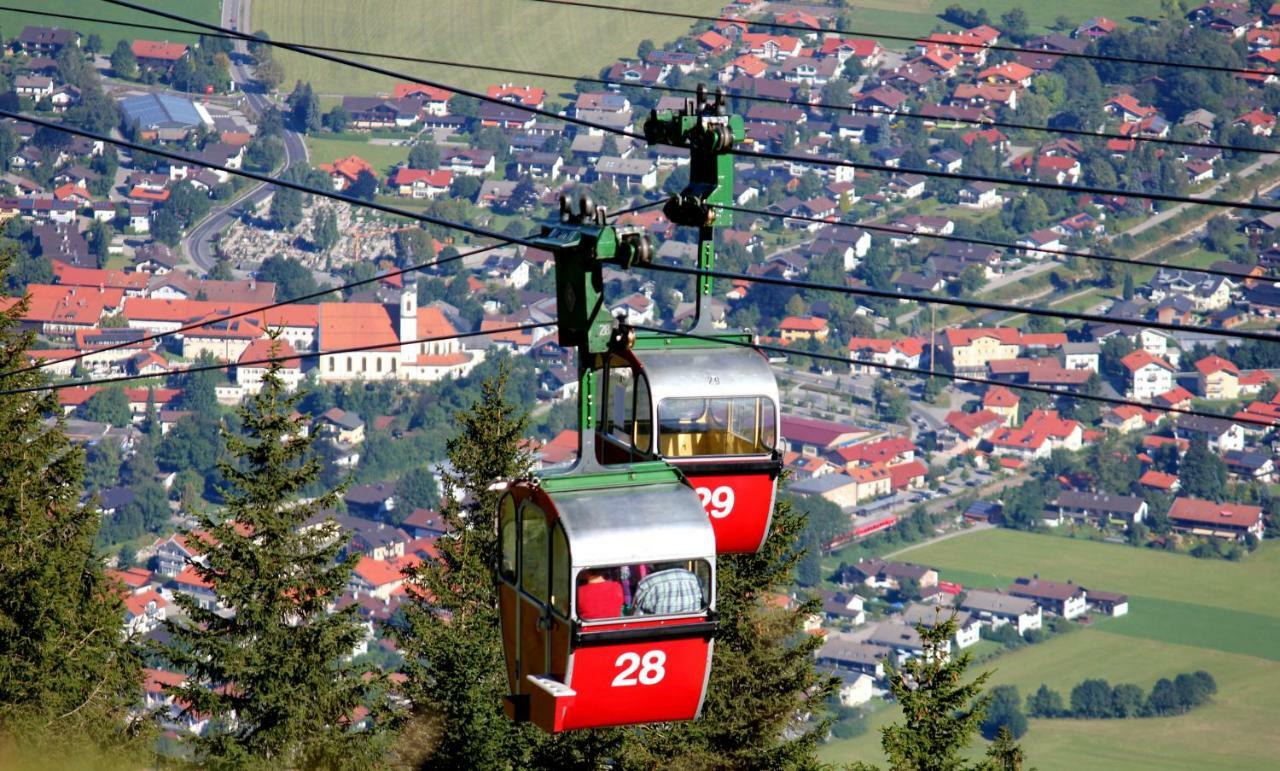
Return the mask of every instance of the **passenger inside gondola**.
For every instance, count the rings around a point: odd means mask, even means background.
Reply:
[[[588,568],[579,572],[577,582],[577,615],[583,622],[643,615],[673,615],[701,612],[708,604],[709,565],[699,560],[691,562],[628,565],[614,568]]]
[[[666,615],[699,612],[705,603],[703,586],[698,577],[691,571],[679,564],[655,566],[655,571],[648,574],[639,582],[634,599],[634,606],[637,613],[651,615]]]
[[[578,601],[578,616],[584,620],[591,620],[620,617],[623,613],[624,601],[623,583],[612,577],[613,571],[601,569],[585,569],[579,574]]]

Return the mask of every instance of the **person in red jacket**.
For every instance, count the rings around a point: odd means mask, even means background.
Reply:
[[[622,616],[624,600],[622,583],[607,576],[605,570],[593,569],[585,569],[579,575],[578,600],[578,616],[584,620],[615,618]]]

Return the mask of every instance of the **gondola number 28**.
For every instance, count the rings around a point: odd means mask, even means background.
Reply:
[[[666,653],[660,650],[650,650],[641,657],[639,653],[627,651],[619,655],[614,665],[622,669],[611,683],[613,687],[643,685],[653,685],[662,681],[665,676]]]
[[[697,487],[696,491],[702,505],[711,517],[719,519],[729,516],[734,507],[735,497],[733,488],[729,486],[720,486],[713,489],[705,487]]]

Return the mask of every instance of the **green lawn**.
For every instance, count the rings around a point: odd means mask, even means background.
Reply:
[[[689,31],[690,21],[547,5],[520,0],[436,0],[403,4],[394,0],[349,0],[323,3],[312,0],[257,0],[253,5],[253,28],[267,30],[275,39],[297,41],[514,68],[561,72],[576,76],[594,75],[620,58],[635,55],[640,40],[651,39],[660,46]],[[311,82],[319,94],[360,94],[390,91],[395,81],[387,77],[297,55],[281,53],[289,83],[297,79]],[[477,90],[503,80],[500,74],[450,67],[370,60],[388,68]],[[705,14],[719,13],[724,3],[717,0],[622,0],[622,5]],[[573,90],[565,80],[517,78],[547,88],[551,95]]]
[[[0,11],[0,26],[6,37],[14,37],[26,26],[55,26],[75,29],[83,35],[98,34],[103,38],[103,53],[110,53],[120,39],[131,40],[136,38],[185,42],[194,42],[198,36],[140,30],[104,23],[52,19],[35,12],[20,12]],[[165,19],[142,12],[106,4],[100,0],[40,0],[34,4],[24,4],[47,12],[72,14],[104,19],[172,26],[182,26]],[[203,21],[217,23],[220,18],[220,4],[211,0],[152,0],[148,4],[158,9],[197,18]]]
[[[992,19],[998,22],[999,16],[1015,7],[1021,7],[1026,12],[1033,31],[1046,31],[1059,15],[1067,16],[1074,24],[1095,16],[1106,16],[1122,24],[1128,24],[1127,16],[1158,16],[1160,9],[1160,0],[1129,0],[1120,6],[1110,0],[1074,0],[1067,4],[1025,2],[1027,0],[855,0],[849,4],[853,9],[853,21],[851,27],[857,34],[872,36],[876,33],[896,35],[915,35],[926,34],[938,26],[949,26],[939,16],[947,6],[956,5],[973,10],[985,8]],[[890,48],[898,48],[907,44],[899,41],[887,41]]]
[[[1099,619],[1090,627],[991,660],[975,669],[995,671],[990,684],[1015,684],[1024,695],[1045,682],[1068,698],[1071,687],[1087,677],[1102,677],[1114,683],[1132,682],[1147,690],[1157,678],[1202,668],[1214,674],[1220,689],[1213,703],[1178,718],[1096,721],[1034,720],[1023,741],[1028,765],[1043,769],[1135,769],[1274,768],[1280,765],[1280,743],[1259,739],[1275,735],[1274,725],[1280,713],[1280,611],[1269,603],[1269,591],[1280,575],[1280,548],[1271,544],[1242,563],[1208,561],[1102,543],[1000,530],[977,533],[914,549],[902,558],[938,567],[943,578],[974,586],[1004,586],[1016,576],[1037,573],[1046,578],[1075,580],[1131,594],[1130,614],[1119,619]],[[870,717],[871,731],[856,739],[828,744],[820,750],[828,762],[881,761],[878,728],[901,716],[893,706]]]
[[[337,159],[353,155],[357,155],[372,164],[384,176],[391,167],[407,160],[410,148],[403,146],[377,145],[371,144],[366,140],[338,139],[323,137],[308,137],[307,142],[312,164],[329,163]]]

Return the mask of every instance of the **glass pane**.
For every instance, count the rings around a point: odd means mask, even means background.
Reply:
[[[562,526],[558,521],[552,529],[551,599],[550,603],[555,610],[567,617],[569,613],[570,561],[567,540]]]
[[[631,426],[634,395],[634,375],[632,369],[624,364],[616,368],[612,361],[607,376],[606,433],[621,441],[630,444],[631,440]],[[613,361],[621,363],[620,358]]]
[[[711,594],[711,566],[705,559],[670,563],[640,563],[622,566],[584,569],[577,574],[577,617],[584,621],[601,620],[640,615],[680,615],[706,612]]]
[[[501,573],[504,577],[514,581],[515,577],[516,554],[517,548],[517,532],[514,500],[511,495],[506,495],[502,500],[500,506]]]
[[[529,503],[523,507],[521,530],[522,547],[521,560],[521,588],[530,595],[542,601],[546,601],[548,585],[548,536],[545,515],[537,505]]]
[[[663,400],[659,407],[659,452],[665,457],[684,457],[764,454],[773,450],[774,420],[772,401],[763,397],[739,397],[730,399],[679,398]]]
[[[633,444],[639,452],[649,452],[651,444],[651,417],[652,408],[648,382],[646,378],[640,377],[637,384],[634,414],[634,421]]]

